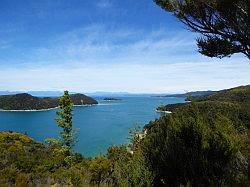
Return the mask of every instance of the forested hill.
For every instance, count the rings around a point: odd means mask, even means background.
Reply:
[[[208,116],[208,118],[212,120],[216,115],[220,114],[228,116],[230,119],[234,120],[234,121],[239,119],[248,129],[250,126],[250,85],[246,85],[248,86],[242,86],[225,90],[222,90],[208,96],[196,97],[190,97],[191,101],[191,102],[186,103],[182,104],[174,104],[158,107],[157,110],[162,111],[175,111],[176,109],[185,107],[192,104],[196,105],[199,109],[201,112],[202,110],[204,114]]]
[[[191,100],[194,102],[211,101],[230,102],[239,103],[250,104],[250,85],[246,85],[248,86],[242,86],[229,89],[227,89],[211,93],[210,95],[202,96],[190,96],[187,98]],[[172,110],[177,108],[181,106],[183,106],[183,104],[169,104],[171,105],[162,106],[157,108],[157,109],[165,110],[170,109]]]
[[[172,186],[181,186],[172,184],[181,183],[186,187],[187,181],[191,181],[192,186],[250,186],[244,181],[249,181],[250,145],[249,131],[250,125],[250,85],[219,91],[208,96],[198,97],[189,97],[190,102],[168,105],[156,109],[162,111],[168,110],[173,113],[164,115],[144,126],[144,132],[145,136],[142,145],[146,160],[152,169],[160,179],[168,182]]]
[[[248,86],[242,86],[225,90],[220,91],[208,96],[200,97],[193,97],[193,100],[196,101],[208,101],[206,100],[213,101],[224,101],[245,103],[246,104],[250,102],[250,85],[246,85]]]
[[[43,98],[39,97],[35,97],[31,95],[26,93],[21,93],[23,94],[7,95],[0,96],[0,109],[3,110],[37,110],[53,108],[57,107],[59,104],[59,97],[55,98],[45,97]],[[72,100],[74,105],[85,105],[98,104],[98,102],[94,99],[83,94],[72,94],[71,97]]]

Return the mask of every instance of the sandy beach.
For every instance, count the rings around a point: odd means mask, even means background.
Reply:
[[[40,112],[52,110],[59,108],[60,107],[53,107],[55,108],[41,109],[37,109],[39,110],[34,109],[28,110],[6,110],[0,109],[0,112]],[[97,104],[87,104],[85,105],[72,105],[75,107],[89,107],[87,106],[99,105]]]
[[[161,113],[169,113],[167,114],[173,113],[171,111],[167,111],[159,110],[156,109],[155,111]]]

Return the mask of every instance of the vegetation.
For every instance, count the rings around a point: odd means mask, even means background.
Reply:
[[[41,143],[36,142],[27,136],[16,133],[2,132],[1,131],[0,136],[0,182],[1,185],[12,186],[24,186],[49,185],[57,184],[60,185],[66,185],[81,186],[86,179],[89,183],[91,177],[89,168],[90,164],[88,159],[83,158],[80,154],[71,155],[71,162],[66,163],[65,160],[66,156],[60,152],[61,148],[53,147],[49,147]]]
[[[211,95],[199,97],[194,97],[188,98],[193,102],[189,103],[173,104],[159,107],[156,109],[163,111],[172,111],[182,107],[192,104],[190,103],[195,103],[198,108],[209,117],[210,120],[215,118],[219,111],[219,113],[228,117],[232,120],[236,120],[239,119],[239,123],[244,124],[245,127],[248,128],[250,127],[250,92],[250,85],[246,85],[248,86],[242,86],[230,89],[219,91]]]
[[[58,106],[62,109],[57,113],[59,117],[56,121],[63,130],[59,140],[49,140],[49,144],[39,143],[24,135],[11,132],[0,132],[0,186],[110,186],[138,187],[153,186],[171,186],[175,187],[186,186],[249,186],[249,178],[250,144],[249,137],[250,115],[250,86],[244,86],[232,89],[225,90],[204,96],[188,96],[189,103],[171,105],[159,108],[162,110],[172,110],[171,114],[165,115],[145,126],[143,131],[132,131],[131,143],[127,145],[113,146],[109,148],[106,155],[100,155],[94,158],[86,158],[80,154],[73,153],[72,148],[75,142],[75,137],[72,120],[72,104],[96,104],[96,101],[83,95],[70,96],[66,90],[62,98],[42,98],[34,97],[28,94],[20,94],[0,97],[0,108],[6,110],[19,110],[44,109]],[[162,8],[173,13],[176,17],[189,26],[193,31],[201,33],[203,37],[197,40],[199,51],[204,55],[221,58],[236,53],[243,53],[250,59],[249,43],[250,39],[249,24],[249,10],[250,4],[249,0],[214,0],[210,1],[206,0],[195,1],[191,0],[155,0]]]
[[[247,181],[247,171],[249,166],[250,156],[249,138],[250,108],[250,85],[220,91],[208,96],[196,97],[192,97],[192,103],[177,104],[160,107],[157,109],[172,111],[172,115],[164,116],[158,120],[151,122],[144,127],[147,132],[147,135],[144,141],[145,152],[148,161],[155,173],[157,183],[166,184],[176,186],[182,185],[205,186],[228,186],[247,185],[242,181]],[[149,148],[154,146],[154,150]]]
[[[209,123],[206,114],[199,110],[198,106],[192,105],[188,105],[174,112],[173,114],[162,117],[146,126],[147,134],[141,144],[146,160],[153,174],[155,186],[188,186],[229,186],[246,185],[247,178],[248,162],[243,152],[245,147],[243,139],[247,137],[245,133],[240,133],[236,130],[234,122],[228,118],[219,114]]]
[[[90,97],[83,94],[71,94],[70,96],[74,105],[87,105],[98,104],[98,102],[94,99]]]
[[[69,156],[73,146],[75,145],[76,141],[76,136],[77,132],[74,128],[73,130],[73,124],[72,120],[73,116],[72,111],[73,103],[69,94],[68,91],[65,91],[63,96],[59,99],[59,106],[61,110],[56,112],[59,117],[55,121],[59,124],[57,125],[63,129],[63,130],[60,134],[61,139],[57,140],[58,139],[47,139],[46,141],[52,146],[60,146],[61,148],[61,152],[64,152],[64,154]]]
[[[0,109],[5,110],[38,110],[45,109],[54,108],[59,106],[59,98],[54,98],[44,97],[46,98],[35,97],[29,94],[23,93],[25,94],[7,95],[0,96]],[[98,102],[92,98],[87,96],[83,94],[72,94],[70,96],[75,106],[76,105],[94,104],[98,104]]]
[[[214,101],[227,101],[234,102],[243,103],[247,104],[250,100],[250,85],[246,85],[248,86],[242,86],[221,91],[216,93],[217,94],[210,95],[206,97],[194,97],[194,100],[197,101],[203,101],[207,100]]]
[[[250,157],[249,136],[249,106],[249,86],[220,91],[212,96],[198,97],[191,102],[172,110],[172,114],[166,115],[146,125],[143,131],[137,129],[132,131],[130,139],[131,143],[127,145],[113,146],[109,148],[106,155],[100,155],[94,158],[87,158],[71,151],[74,140],[72,121],[72,104],[67,91],[61,101],[58,123],[63,129],[62,138],[53,144],[45,144],[37,142],[26,136],[16,133],[0,132],[0,185],[15,186],[55,185],[68,186],[164,186],[249,186],[249,161]]]
[[[217,57],[222,58],[231,55],[235,53],[241,53],[245,54],[250,59],[250,17],[249,19],[250,1],[248,0],[181,0],[153,0],[165,10],[172,13],[182,22],[188,26],[188,28],[195,32],[199,33],[203,36],[197,39],[197,43],[200,53],[207,56],[212,57]]]
[[[181,107],[182,106],[186,105],[186,103],[178,103],[174,104],[171,104],[163,106],[156,107],[158,108],[155,110],[161,112],[168,111],[172,112],[173,110],[177,110],[176,109]]]
[[[151,173],[146,166],[140,151],[135,151],[134,154],[127,151],[127,146],[124,145],[120,146],[109,147],[107,155],[101,156],[101,155],[91,159],[85,158],[82,155],[70,153],[70,155],[66,156],[60,147],[52,146],[47,146],[41,143],[36,142],[27,136],[16,133],[4,132],[0,132],[0,186],[38,186],[36,185],[48,186],[52,185],[59,186],[140,186],[150,186],[152,178]]]

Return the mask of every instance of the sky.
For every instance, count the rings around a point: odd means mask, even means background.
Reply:
[[[45,0],[0,0],[0,90],[19,91],[36,91],[40,90],[61,91],[66,89],[75,92],[89,93],[98,91],[113,92],[152,93],[178,93],[199,90],[219,90],[237,86],[250,84],[250,61],[241,54],[234,55],[230,58],[219,59],[205,57],[198,53],[195,40],[199,35],[190,31],[172,15],[161,9],[151,0]]]

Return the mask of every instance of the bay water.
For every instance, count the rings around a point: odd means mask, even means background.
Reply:
[[[133,128],[136,126],[143,126],[150,121],[160,117],[160,113],[155,112],[156,107],[162,105],[185,102],[185,98],[181,97],[168,97],[130,96],[128,97],[118,97],[122,100],[112,101],[104,101],[102,96],[95,98],[99,103],[98,105],[74,107],[73,110],[74,115],[73,120],[75,128],[79,128],[78,141],[74,149],[86,156],[90,157],[98,154],[105,153],[106,149],[111,145],[116,145],[126,143],[128,142],[129,133],[129,129]],[[34,139],[42,142],[47,138],[57,138],[60,131],[55,121],[57,108],[49,111],[23,112],[0,112],[0,131],[13,131],[27,134]]]

